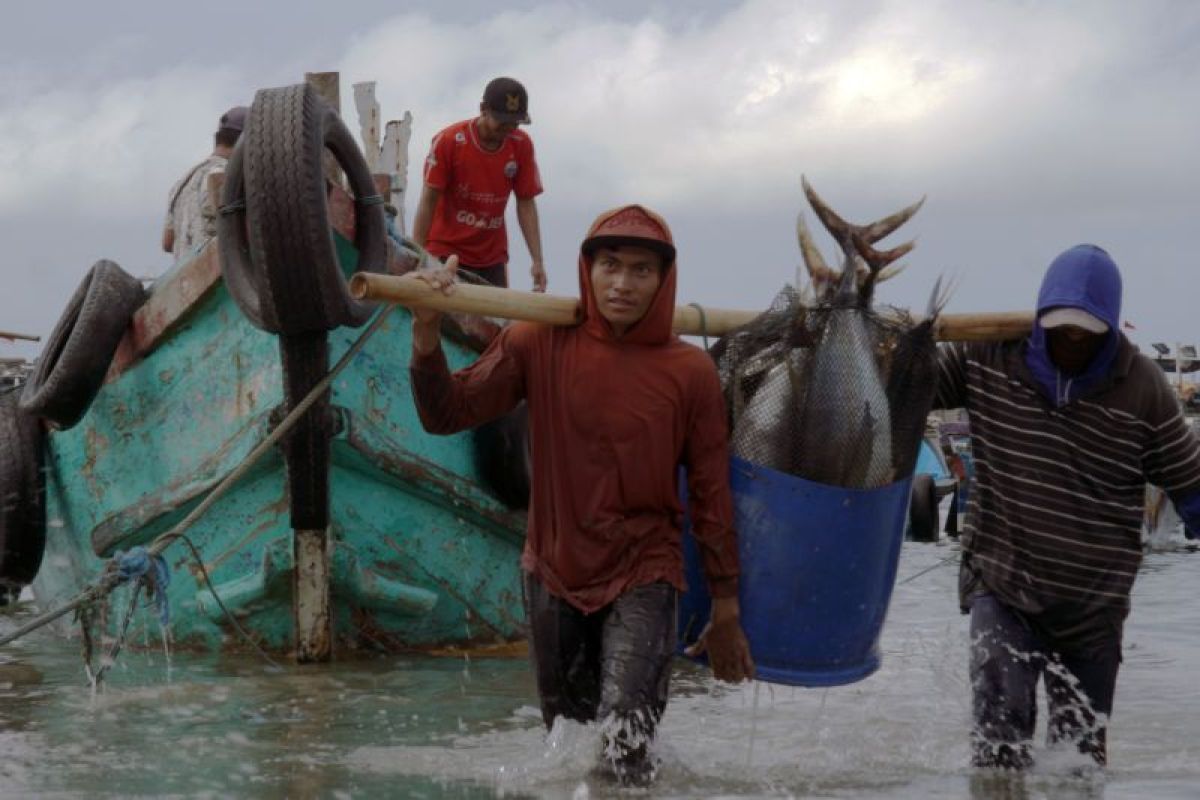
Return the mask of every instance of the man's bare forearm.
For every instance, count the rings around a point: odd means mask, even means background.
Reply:
[[[412,240],[423,247],[426,246],[433,217],[441,191],[425,185],[422,190],[413,223]]]
[[[539,263],[543,262],[539,219],[535,200],[532,198],[517,201],[517,215],[520,228],[531,258],[535,262]]]
[[[431,355],[441,347],[440,326],[440,317],[437,321],[425,322],[414,320],[412,330],[413,352],[419,356],[426,356]]]

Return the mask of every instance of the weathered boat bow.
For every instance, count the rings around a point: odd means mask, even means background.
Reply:
[[[523,542],[524,512],[508,508],[483,484],[470,434],[434,438],[423,433],[410,398],[407,364],[411,347],[408,312],[397,308],[371,324],[378,329],[282,441],[242,474],[234,474],[359,339],[374,307],[348,296],[346,278],[360,269],[403,271],[399,250],[385,235],[381,197],[396,181],[370,174],[336,114],[325,112],[310,89],[302,86],[259,92],[243,140],[214,196],[222,198],[218,239],[161,278],[131,321],[103,386],[77,426],[53,433],[47,440],[47,564],[33,584],[39,605],[53,608],[95,579],[115,553],[149,543],[187,517],[225,480],[237,478],[185,534],[200,558],[181,545],[165,552],[173,578],[167,589],[175,647],[210,650],[247,648],[237,629],[265,650],[292,652],[299,661],[319,661],[352,649],[404,650],[503,644],[522,635],[518,553]],[[452,366],[467,365],[496,327],[475,319],[458,327],[446,349]],[[313,141],[312,158],[281,162],[295,173],[263,171],[271,140]],[[272,122],[318,119],[321,129],[263,131],[254,109],[270,106]],[[350,185],[327,184],[321,161],[331,151]]]

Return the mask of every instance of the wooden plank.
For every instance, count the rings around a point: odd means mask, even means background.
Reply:
[[[365,160],[372,174],[379,172],[380,160],[380,106],[375,97],[375,81],[354,83],[352,87],[360,128],[360,136]]]
[[[305,74],[305,82],[313,86],[317,93],[341,116],[340,93],[340,74],[336,72],[310,72]],[[332,153],[326,152],[323,157],[323,162],[326,178],[333,186],[343,186],[343,174]]]
[[[380,170],[391,175],[391,187],[388,201],[397,211],[396,225],[399,232],[404,235],[407,231],[406,224],[405,206],[408,182],[407,174],[409,157],[409,145],[411,138],[413,117],[410,111],[406,110],[402,119],[389,121],[386,126],[384,140],[381,151]]]
[[[305,82],[311,85],[324,100],[340,115],[341,111],[340,98],[340,73],[335,71],[328,72],[305,72]]]
[[[10,341],[14,341],[18,340],[36,342],[40,341],[40,337],[33,335],[19,333],[0,330],[0,339],[5,339]]]
[[[332,623],[330,611],[330,593],[331,555],[330,541],[326,530],[294,530],[293,610],[296,641],[296,660],[300,663],[317,663],[329,661],[332,655]]]
[[[134,314],[130,326],[119,345],[107,374],[107,381],[113,380],[155,348],[184,316],[213,289],[221,277],[217,242],[214,237],[190,260],[181,265],[155,284],[149,298]],[[222,193],[225,175],[222,170],[208,175],[208,189],[211,207],[207,211],[214,214]]]

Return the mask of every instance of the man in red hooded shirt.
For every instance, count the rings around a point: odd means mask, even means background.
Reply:
[[[471,367],[450,374],[440,344],[438,313],[414,310],[411,384],[421,421],[428,432],[447,434],[472,427],[505,414],[524,398],[529,407],[533,481],[526,543],[522,557],[532,654],[545,725],[562,716],[582,722],[601,720],[605,734],[605,755],[622,784],[645,784],[655,769],[645,750],[666,705],[670,663],[676,647],[676,595],[684,588],[678,467],[686,466],[692,523],[713,601],[712,621],[701,639],[717,679],[736,682],[753,676],[753,666],[738,616],[738,561],[729,484],[726,416],[716,368],[707,354],[672,334],[676,279],[675,248],[666,222],[649,210],[632,204],[599,215],[582,244],[579,271],[584,320],[571,328],[517,322],[504,330]],[[430,285],[451,293],[457,264],[453,257],[444,268],[422,274]]]

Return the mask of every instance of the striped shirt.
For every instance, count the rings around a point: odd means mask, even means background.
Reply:
[[[1110,378],[1087,395],[1057,409],[1040,393],[1023,359],[1024,342],[943,345],[939,351],[939,381],[935,407],[967,409],[971,431],[975,477],[962,536],[963,557],[959,598],[965,611],[974,595],[989,591],[1018,612],[1050,643],[1065,651],[1088,652],[1120,637],[1132,587],[1142,558],[1141,531],[1145,483],[1157,484],[1174,497],[1200,491],[1200,444],[1186,423],[1178,401],[1161,370],[1122,337]]]

